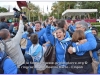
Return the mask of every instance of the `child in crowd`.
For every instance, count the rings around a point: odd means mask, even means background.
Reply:
[[[37,34],[33,34],[32,36],[31,34],[30,40],[32,41],[32,45],[29,49],[29,53],[32,57],[33,59],[34,67],[36,70],[38,74],[48,73],[46,72],[48,72],[46,68],[46,64],[44,60],[44,52],[43,47],[39,44],[39,40]]]

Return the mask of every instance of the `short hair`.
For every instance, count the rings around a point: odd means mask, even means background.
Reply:
[[[37,44],[39,40],[38,39],[38,35],[36,34],[32,34],[30,38],[30,39],[33,44]]]
[[[73,33],[72,38],[73,43],[74,42],[78,42],[80,40],[85,39],[85,35],[83,31],[81,30],[77,30]]]
[[[65,22],[65,20],[64,19],[60,19],[58,23],[58,27],[63,28],[64,28]]]
[[[60,29],[63,33],[66,33],[64,29],[62,28],[57,28],[56,31]]]
[[[56,24],[57,23],[53,22],[53,26],[56,26]]]
[[[0,38],[4,40],[6,40],[7,39],[9,34],[9,30],[5,29],[1,29],[3,30],[0,30]]]
[[[4,16],[2,17],[1,18],[1,22],[4,22],[5,18]]]
[[[24,26],[24,31],[27,31],[27,26]]]
[[[98,36],[98,29],[94,28],[93,28],[90,30],[95,30]]]
[[[41,26],[41,22],[39,21],[35,21],[35,24],[39,23]]]
[[[79,21],[75,23],[75,25],[79,24],[80,25],[84,28],[86,29],[84,30],[88,30],[89,28],[87,22],[86,23],[83,19],[82,21]]]
[[[29,27],[27,30],[28,34],[28,37],[30,37],[33,32],[33,29]]]
[[[60,19],[56,19],[55,23],[58,24],[59,20]]]

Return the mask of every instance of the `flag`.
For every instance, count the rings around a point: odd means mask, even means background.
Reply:
[[[30,10],[28,7],[27,2],[25,1],[17,1],[17,4],[21,10],[22,8],[20,7],[26,7]]]
[[[47,12],[48,10],[48,5],[47,7]]]

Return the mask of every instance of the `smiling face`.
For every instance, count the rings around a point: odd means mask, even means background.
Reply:
[[[36,23],[35,26],[36,31],[40,31],[41,27],[42,26],[38,23]]]
[[[76,30],[80,30],[85,31],[85,28],[83,27],[81,26],[83,25],[77,24],[76,26]]]
[[[59,41],[60,39],[60,41],[64,39],[65,35],[65,34],[64,30],[60,29],[56,30],[56,35],[58,39]]]

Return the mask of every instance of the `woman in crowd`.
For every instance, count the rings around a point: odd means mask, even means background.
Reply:
[[[56,60],[57,64],[55,65],[59,68],[53,68],[51,68],[51,73],[54,74],[59,74],[60,73],[67,74],[68,72],[65,67],[66,67],[65,61],[66,63],[65,58],[66,49],[67,47],[70,42],[71,41],[67,38],[66,37],[66,32],[63,30],[65,29],[59,28],[56,29],[56,34],[57,38],[55,39],[56,38],[52,35],[51,30],[52,19],[50,16],[49,20],[48,25],[46,29],[46,35],[47,35],[49,40],[52,45],[55,45],[56,51]],[[58,67],[62,67],[64,68],[60,68]]]
[[[67,53],[66,56],[66,60],[71,64],[67,66],[70,67],[72,67],[67,69],[73,73],[78,74],[89,74],[93,72],[92,65],[92,59],[89,53],[89,51],[85,52],[84,54],[81,52],[71,54]],[[72,43],[68,46],[70,46],[74,47],[72,46],[76,44],[79,45],[85,43],[87,40],[85,38],[84,32],[81,30],[77,30],[73,33],[72,38]],[[73,62],[73,64],[70,63]]]

